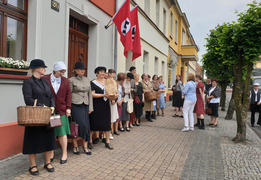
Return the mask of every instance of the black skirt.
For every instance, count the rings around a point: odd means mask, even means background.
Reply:
[[[219,103],[210,103],[209,106],[210,107],[212,108],[212,115],[211,116],[215,117],[219,117],[218,111],[219,105]]]
[[[172,106],[175,107],[179,107],[177,108],[183,107],[184,101],[184,99],[182,99],[182,95],[180,91],[175,91],[177,92],[173,92],[173,97]]]
[[[134,101],[134,108],[135,116],[138,120],[142,115],[143,114],[142,99],[142,95],[137,96],[139,97],[140,101],[140,103],[138,104],[137,105]]]
[[[79,134],[77,135],[86,141],[90,141],[90,128],[89,111],[89,106],[84,104],[78,105],[72,104],[71,111],[72,117],[74,121],[79,124],[78,132]]]
[[[54,129],[47,129],[47,127],[45,126],[40,126],[38,127],[25,127],[24,135],[23,150],[23,154],[35,154],[49,151],[53,150],[57,148],[57,144],[56,143]]]

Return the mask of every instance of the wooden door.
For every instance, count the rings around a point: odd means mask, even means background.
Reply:
[[[72,77],[73,74],[72,74],[74,66],[75,63],[79,61],[79,62],[83,62],[83,63],[87,68],[86,73],[85,71],[85,76],[87,76],[88,64],[88,35],[85,34],[70,27],[69,30],[69,48],[68,67],[68,76],[69,78]]]

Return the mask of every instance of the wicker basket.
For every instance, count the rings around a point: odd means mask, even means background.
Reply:
[[[151,92],[145,92],[144,96],[145,94],[145,99],[148,101],[152,101],[156,100],[157,96],[157,92],[155,91]]]
[[[160,98],[161,94],[161,92],[159,91],[157,91],[156,96],[157,99]]]
[[[115,100],[116,98],[115,94],[108,94],[108,99],[111,100]]]
[[[49,124],[51,115],[51,108],[47,107],[42,107],[36,106],[36,104],[37,100],[35,100],[34,106],[19,106],[17,109],[17,115],[18,125],[25,126],[46,126]]]

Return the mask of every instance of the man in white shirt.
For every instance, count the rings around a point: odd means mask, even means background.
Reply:
[[[261,93],[259,89],[258,90],[259,84],[260,83],[254,83],[253,86],[253,90],[251,91],[250,100],[251,119],[251,123],[252,127],[254,127],[255,121],[255,113],[258,112],[259,112],[258,124],[261,123],[261,105],[260,107],[261,101]]]

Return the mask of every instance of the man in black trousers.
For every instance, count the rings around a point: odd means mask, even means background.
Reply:
[[[251,118],[251,126],[254,127],[255,121],[255,113],[258,112],[259,114],[259,116],[257,124],[261,125],[261,105],[260,107],[261,101],[261,97],[260,99],[261,93],[259,89],[258,90],[259,84],[260,83],[254,83],[253,86],[253,90],[251,91],[250,98],[251,104],[250,102]]]

